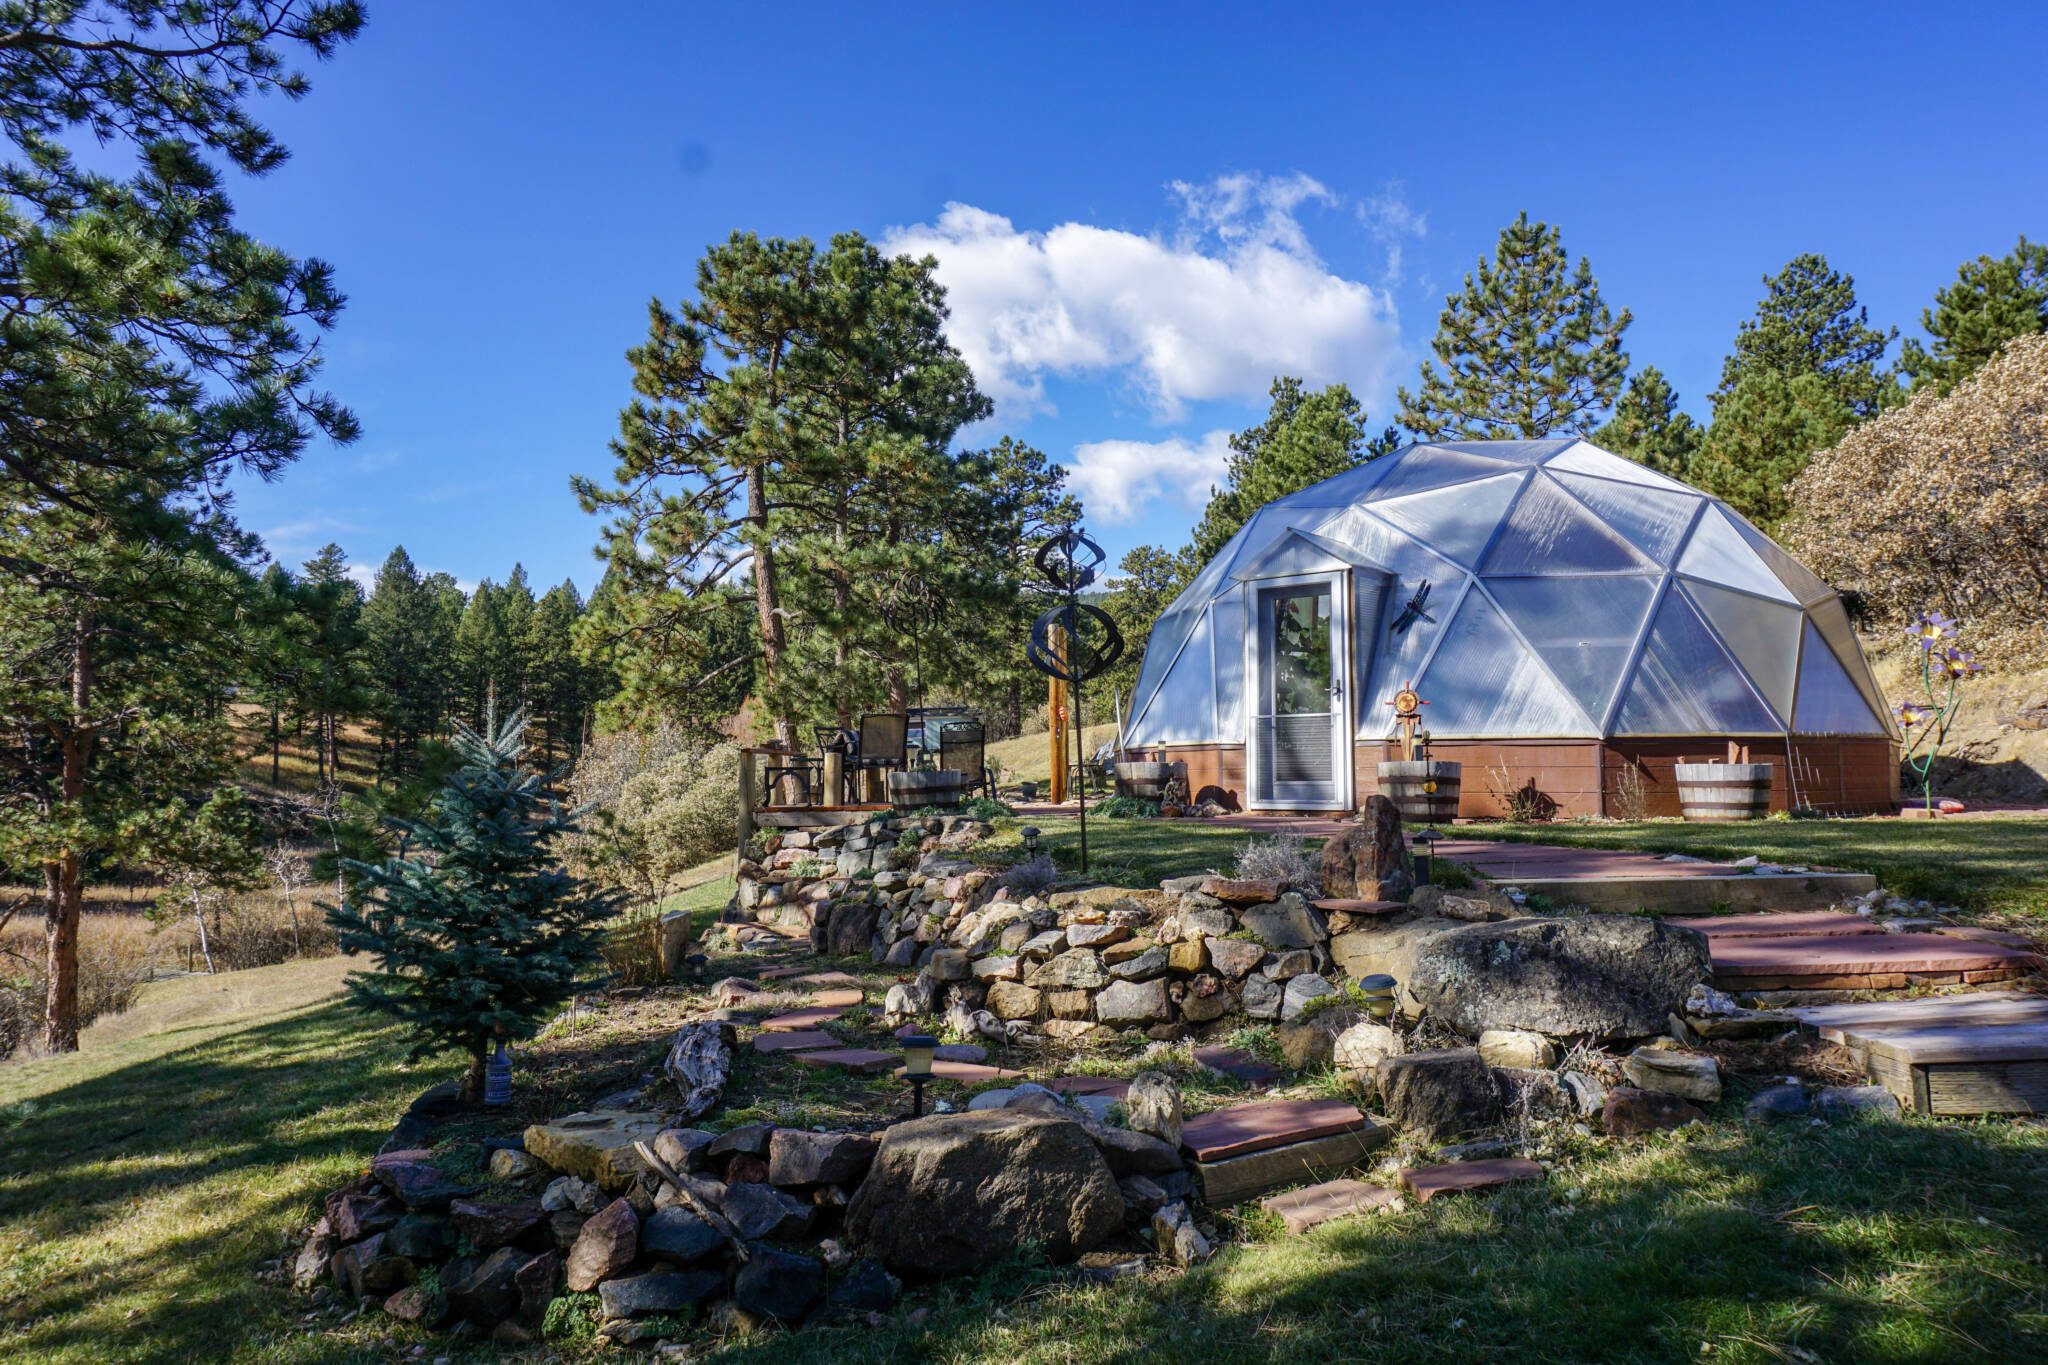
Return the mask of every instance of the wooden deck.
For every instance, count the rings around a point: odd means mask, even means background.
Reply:
[[[2048,998],[2015,992],[1990,992],[1892,1001],[1848,1003],[1803,1007],[1789,1011],[1807,1027],[1856,1054],[1876,1083],[1884,1085],[1908,1107],[1930,1114],[2048,1114]]]

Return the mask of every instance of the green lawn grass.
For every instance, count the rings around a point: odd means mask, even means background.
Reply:
[[[775,1361],[1273,1359],[1841,1360],[2031,1359],[2048,1353],[2048,1127],[2012,1121],[1903,1121],[1753,1129],[1740,1120],[1740,1083],[1706,1126],[1643,1141],[1563,1136],[1545,1183],[1332,1225],[1299,1240],[1253,1209],[1223,1216],[1234,1240],[1212,1263],[1183,1276],[1084,1287],[1042,1267],[1014,1264],[976,1280],[918,1290],[885,1322],[739,1341],[724,1358]],[[547,1345],[518,1356],[429,1336],[372,1313],[347,1322],[258,1277],[332,1187],[359,1172],[409,1098],[455,1070],[451,1062],[407,1066],[401,1036],[340,1002],[333,963],[293,964],[262,970],[199,1004],[153,995],[154,1026],[91,1039],[79,1055],[0,1067],[0,1358],[10,1361],[393,1360],[415,1349],[456,1360],[582,1358],[587,1348]],[[522,1109],[557,1112],[643,1071],[686,1002],[663,990],[610,1005],[549,1031],[523,1071]],[[882,1081],[857,1090],[746,1056],[720,1125],[750,1114],[860,1117],[901,1101]],[[1244,834],[1195,823],[1090,822],[1091,844],[1135,879],[1225,865]],[[687,894],[692,913],[715,914],[728,889],[709,881]],[[1812,835],[1812,827],[1745,826],[1743,838]],[[1629,833],[1559,826],[1536,836]],[[1195,1093],[1193,1108],[1229,1098]]]

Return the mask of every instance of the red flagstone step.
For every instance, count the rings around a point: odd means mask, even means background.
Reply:
[[[1504,1158],[1402,1170],[1401,1180],[1419,1202],[1426,1202],[1437,1195],[1486,1188],[1515,1182],[1542,1179],[1545,1170],[1536,1162],[1518,1158]]]
[[[801,1052],[794,1054],[795,1060],[802,1064],[822,1068],[841,1069],[863,1074],[875,1073],[888,1070],[900,1063],[902,1059],[896,1054],[868,1049],[842,1048],[824,1051]]]
[[[846,1008],[858,1006],[864,1002],[865,995],[859,988],[818,990],[808,997],[812,1007],[827,1008]]]
[[[1273,1196],[1262,1201],[1262,1207],[1280,1216],[1292,1234],[1301,1235],[1326,1222],[1348,1216],[1391,1209],[1400,1203],[1400,1195],[1383,1187],[1352,1179],[1338,1179]]]
[[[1069,1095],[1105,1095],[1120,1101],[1126,1097],[1131,1082],[1119,1078],[1092,1076],[1070,1076],[1054,1078],[1043,1083],[1047,1088],[1059,1093]]]
[[[1850,935],[1798,934],[1770,937],[1709,940],[1717,984],[1725,988],[1774,989],[1895,989],[1914,983],[1973,983],[2014,978],[2043,965],[2040,956],[2026,949],[1930,934],[1909,933]]]
[[[841,1046],[841,1040],[826,1031],[807,1031],[762,1033],[753,1040],[753,1048],[757,1053],[770,1054],[834,1048]]]
[[[842,1018],[843,1009],[813,1007],[797,1010],[767,1019],[761,1025],[762,1030],[770,1032],[797,1032],[813,1029]]]
[[[968,1084],[997,1080],[1021,1079],[1025,1073],[984,1064],[949,1061],[936,1058],[932,1064],[932,1076],[938,1079]],[[906,1075],[906,1067],[898,1066],[895,1071],[899,1077]]]
[[[859,979],[846,972],[838,970],[808,973],[796,977],[796,984],[811,986],[817,988],[856,987],[860,985]]]
[[[804,973],[805,969],[801,966],[785,966],[765,970],[757,974],[760,980],[779,980],[795,977]]]
[[[1207,1069],[1253,1086],[1268,1085],[1282,1078],[1285,1073],[1280,1069],[1236,1049],[1215,1045],[1195,1048],[1193,1054],[1194,1060]]]
[[[1185,1119],[1182,1130],[1182,1143],[1200,1162],[1211,1162],[1365,1128],[1368,1120],[1355,1106],[1339,1101],[1295,1101],[1268,1101],[1243,1104]]]
[[[1712,943],[1727,939],[1785,936],[1789,935],[1846,936],[1881,934],[1885,931],[1869,918],[1851,913],[1815,911],[1676,918],[1665,918],[1668,924],[1700,931]]]

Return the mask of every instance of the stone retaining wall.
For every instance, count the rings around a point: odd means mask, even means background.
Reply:
[[[959,1009],[1009,1023],[1008,1036],[1035,1031],[1070,1041],[1130,1028],[1161,1034],[1235,1015],[1261,1020],[1292,1019],[1316,997],[1332,994],[1331,922],[1304,895],[1273,882],[1187,876],[1142,893],[1100,886],[1025,894],[1006,883],[1005,868],[975,863],[971,852],[988,827],[961,817],[918,819],[891,817],[861,825],[769,835],[761,859],[742,864],[735,910],[756,922],[806,929],[820,951],[920,970],[911,984],[891,992],[889,1013],[904,1018]]]

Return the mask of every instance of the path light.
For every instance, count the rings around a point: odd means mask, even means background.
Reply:
[[[929,1035],[908,1035],[902,1039],[905,1051],[905,1077],[914,1088],[913,1118],[923,1117],[923,1089],[931,1079],[938,1039]]]
[[[1396,1003],[1395,997],[1396,979],[1389,974],[1374,974],[1361,979],[1359,985],[1365,1000],[1366,1008],[1373,1018],[1383,1021],[1391,1017],[1395,1011]]]
[[[1426,886],[1432,884],[1433,858],[1433,844],[1444,836],[1438,831],[1427,827],[1413,834],[1412,840],[1417,850],[1415,856],[1417,886]],[[1431,781],[1425,783],[1425,790],[1433,792],[1435,784]]]
[[[1021,828],[1019,832],[1027,855],[1035,858],[1039,849],[1039,842],[1041,831],[1036,827],[1026,826]]]

